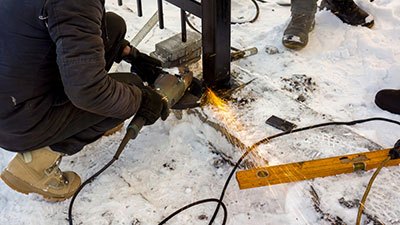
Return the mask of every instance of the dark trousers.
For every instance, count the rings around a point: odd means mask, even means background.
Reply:
[[[62,128],[43,143],[36,147],[38,148],[46,146],[50,146],[52,150],[70,155],[77,153],[86,145],[93,142],[98,139],[108,130],[118,125],[123,122],[123,120],[114,118],[109,118],[91,113],[77,108],[70,102],[64,104],[59,106],[55,106],[52,113],[58,113],[63,117],[58,120],[61,124]],[[105,50],[106,66],[107,71],[110,69],[114,61],[119,61],[118,57],[120,56],[123,49],[128,42],[124,38],[126,31],[126,25],[123,19],[114,13],[106,13],[106,27],[107,35],[103,36]],[[108,74],[113,78],[121,82],[127,83],[134,86],[131,73],[116,73],[114,74]]]
[[[303,14],[301,13],[308,14],[315,14],[317,9],[317,0],[291,0],[291,11],[292,13],[296,13]]]

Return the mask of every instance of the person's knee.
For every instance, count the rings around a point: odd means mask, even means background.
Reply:
[[[106,15],[107,30],[109,34],[109,36],[111,35],[116,37],[120,37],[120,38],[125,36],[127,28],[126,27],[126,23],[124,19],[120,16],[112,12],[107,12]]]

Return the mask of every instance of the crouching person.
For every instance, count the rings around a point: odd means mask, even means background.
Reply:
[[[124,20],[116,14],[105,13],[104,0],[71,0],[67,1],[47,0],[37,0],[28,2],[21,0],[8,0],[0,2],[0,147],[17,153],[1,174],[2,180],[11,188],[22,193],[36,193],[51,201],[62,201],[72,196],[80,185],[81,179],[75,172],[62,172],[58,166],[62,156],[75,154],[88,144],[98,139],[107,131],[121,124],[126,119],[136,114],[145,118],[147,125],[154,123],[160,117],[165,120],[168,115],[168,108],[160,95],[152,89],[139,83],[132,73],[112,74],[107,73],[113,63],[123,60],[138,65],[152,76],[156,76],[161,64],[134,48],[124,39],[126,28]],[[148,74],[138,74],[144,76]]]

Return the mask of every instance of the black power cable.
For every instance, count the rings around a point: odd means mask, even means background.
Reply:
[[[113,164],[118,159],[125,147],[131,139],[135,139],[137,136],[139,132],[144,125],[145,123],[145,119],[141,117],[134,117],[128,126],[125,134],[116,152],[113,157],[106,165],[93,175],[84,182],[81,185],[74,194],[69,205],[68,216],[69,225],[73,225],[73,220],[72,213],[73,205],[77,196],[85,186],[91,183],[97,177]]]
[[[234,174],[244,159],[248,154],[259,146],[268,142],[276,138],[290,134],[323,127],[337,125],[345,125],[350,126],[354,125],[368,122],[373,121],[383,121],[400,125],[400,122],[393,120],[385,118],[377,117],[373,117],[375,118],[370,118],[345,122],[332,122],[322,123],[310,126],[300,128],[289,131],[282,132],[265,138],[257,142],[247,149],[236,163],[234,167],[228,177],[223,188],[219,199],[218,204],[210,221],[208,225],[212,225],[218,214],[219,210],[221,206],[224,208],[224,212],[226,211],[226,207],[223,202],[224,197],[228,186]],[[173,213],[165,219],[159,225],[165,224],[169,220],[187,208],[195,205],[199,205],[206,200],[201,200],[196,202],[195,202],[181,208]],[[224,213],[224,219],[222,225],[226,225],[226,213]]]
[[[225,225],[227,220],[227,208],[223,201],[227,188],[234,174],[246,156],[252,151],[262,144],[264,144],[276,138],[290,134],[313,129],[327,126],[338,125],[347,125],[349,126],[363,123],[373,121],[383,121],[400,125],[400,122],[393,120],[385,118],[375,117],[376,118],[371,118],[346,122],[332,122],[322,123],[314,125],[283,132],[267,137],[257,142],[250,147],[245,152],[236,163],[234,167],[228,177],[223,188],[219,199],[212,198],[208,199],[200,200],[193,203],[187,205],[179,209],[160,222],[159,225],[163,225],[164,224],[177,215],[185,210],[200,204],[211,202],[218,202],[217,206],[211,219],[209,225],[213,224],[214,221],[218,214],[220,207],[222,207],[224,211],[223,221],[222,225]],[[86,185],[90,183],[98,176],[102,173],[116,161],[121,153],[123,149],[131,138],[130,130],[128,128],[128,131],[121,143],[117,151],[112,160],[108,163],[101,169],[88,179],[82,184],[74,195],[70,203],[68,214],[68,220],[70,225],[73,225],[72,211],[74,202],[76,198],[80,192]]]
[[[183,207],[171,214],[169,216],[159,223],[159,225],[163,225],[164,224],[172,218],[174,217],[183,211],[197,205],[210,202],[216,202],[221,205],[224,211],[223,224],[226,224],[227,218],[227,208],[225,204],[218,199],[214,198],[209,198],[211,199],[206,199],[198,201],[195,202],[190,204]]]
[[[259,17],[260,13],[260,9],[258,3],[257,4],[256,0],[251,0],[255,7],[255,10],[256,12],[254,16],[251,20],[245,21],[236,22],[234,21],[230,23],[233,25],[239,24],[254,23]],[[188,13],[186,15],[186,22],[190,28],[196,32],[201,34],[201,31],[198,29],[190,22],[188,17],[192,14]]]
[[[72,211],[74,203],[76,198],[80,192],[84,187],[92,182],[93,182],[94,179],[102,173],[113,164],[116,160],[114,157],[110,162],[109,162],[102,168],[88,179],[83,183],[81,185],[77,190],[73,196],[70,203],[68,213],[68,217],[69,225],[73,225],[73,220]]]
[[[254,5],[256,10],[256,14],[255,15],[252,19],[248,21],[232,22],[230,23],[235,25],[238,24],[254,23],[258,18],[260,13],[260,9],[258,4],[255,0],[251,0]]]

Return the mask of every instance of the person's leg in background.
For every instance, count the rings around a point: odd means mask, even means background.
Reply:
[[[299,50],[305,47],[308,43],[308,34],[314,28],[315,22],[315,14],[317,10],[317,0],[291,0],[291,19],[283,35],[282,42],[285,47],[296,50]],[[361,25],[370,28],[374,25],[374,18],[355,4],[353,0],[321,0],[320,10],[325,9],[329,10],[345,23],[356,26]]]
[[[308,36],[309,32],[313,30],[315,23],[315,15],[317,8],[317,4],[316,0],[291,0],[291,19],[283,34],[282,42],[285,47],[296,50],[300,50],[306,46],[308,42]]]
[[[353,0],[322,0],[321,3],[320,8],[329,10],[339,18],[345,23],[355,26],[361,25],[370,28],[374,25],[374,18],[362,9],[355,4]]]

